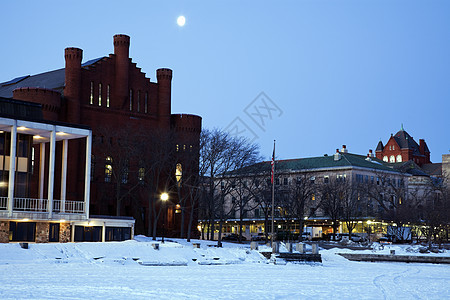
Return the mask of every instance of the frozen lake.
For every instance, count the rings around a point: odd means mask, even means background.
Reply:
[[[96,243],[31,245],[29,250],[22,249],[16,244],[0,244],[0,299],[184,299],[450,299],[450,265],[352,262],[334,254],[340,250],[335,249],[321,251],[323,263],[314,265],[304,264],[273,265],[267,263],[256,254],[243,246],[229,244],[223,249],[209,248],[202,244],[202,249],[192,249],[192,245],[184,245],[168,243],[156,252],[148,242],[129,241],[122,243]],[[188,261],[188,266],[142,266],[131,258],[146,261]],[[192,261],[193,257],[206,260],[210,257],[217,257],[232,264],[222,265],[200,265]]]

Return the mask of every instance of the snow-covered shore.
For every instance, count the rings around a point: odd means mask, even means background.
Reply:
[[[256,251],[250,250],[249,245],[225,243],[223,248],[209,247],[215,242],[193,241],[201,244],[200,249],[194,249],[191,243],[176,239],[159,246],[160,250],[153,249],[151,239],[139,236],[134,241],[100,243],[31,244],[29,249],[23,249],[17,244],[0,244],[0,299],[147,299],[151,298],[164,299],[373,299],[448,299],[450,295],[450,265],[352,262],[334,253],[351,251],[342,249],[321,250],[323,264],[298,264],[276,265],[270,264]],[[392,248],[399,254],[410,254],[416,250],[402,246],[391,246],[377,252],[387,255]],[[184,264],[187,266],[143,266],[147,264]],[[448,255],[447,252],[428,255]],[[371,250],[353,252],[363,253]]]

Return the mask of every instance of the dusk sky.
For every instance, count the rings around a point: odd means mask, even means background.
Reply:
[[[121,33],[131,36],[130,56],[152,81],[156,81],[156,68],[166,67],[173,69],[172,112],[202,115],[204,127],[237,129],[261,146],[261,154],[268,160],[272,154],[273,140],[277,139],[277,159],[317,156],[331,154],[345,143],[350,152],[365,155],[369,149],[375,149],[380,137],[384,145],[402,126],[416,140],[425,139],[431,152],[431,162],[441,162],[441,155],[450,152],[450,1],[395,0],[323,0],[297,1],[6,1],[2,3],[2,15],[0,19],[3,35],[0,51],[0,83],[25,75],[32,75],[64,67],[64,47],[78,47],[83,49],[83,62],[113,53],[113,35]],[[178,26],[176,20],[182,14],[186,19],[185,27]],[[255,116],[255,106],[263,117]]]

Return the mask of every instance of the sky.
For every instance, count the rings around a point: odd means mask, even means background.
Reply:
[[[424,138],[431,152],[431,162],[442,162],[441,156],[450,152],[450,0],[384,0],[206,1],[31,1],[8,1],[3,3],[0,24],[3,29],[3,41],[0,46],[0,83],[25,75],[32,75],[64,67],[64,47],[78,47],[83,49],[83,62],[113,53],[113,34],[126,34],[131,37],[130,56],[152,81],[156,81],[156,69],[164,67],[173,69],[172,94],[172,113],[188,113],[202,116],[204,128],[220,128],[259,144],[264,158],[270,159],[276,139],[276,158],[282,159],[318,156],[333,153],[345,143],[349,152],[365,155],[382,140],[385,145],[389,138],[403,127],[417,141]],[[186,19],[185,27],[179,27],[175,21],[182,14]]]

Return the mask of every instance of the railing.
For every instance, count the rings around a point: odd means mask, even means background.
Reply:
[[[80,201],[65,200],[65,213],[84,213],[84,202]],[[62,204],[62,200],[54,200],[53,203],[53,211],[56,212],[62,212],[61,208]]]
[[[19,198],[14,198],[13,203],[13,211],[30,212],[48,212],[48,199]],[[81,201],[66,200],[64,213],[73,214],[81,214],[85,212],[85,202]],[[53,200],[53,212],[62,213],[61,207],[62,201],[60,200]],[[8,210],[8,197],[0,197],[0,210]]]
[[[14,198],[13,207],[13,211],[25,211],[42,212],[46,212],[47,210],[47,204],[48,200],[47,199],[43,199],[21,198]]]
[[[0,210],[6,210],[7,208],[8,198],[6,197],[0,197]]]

